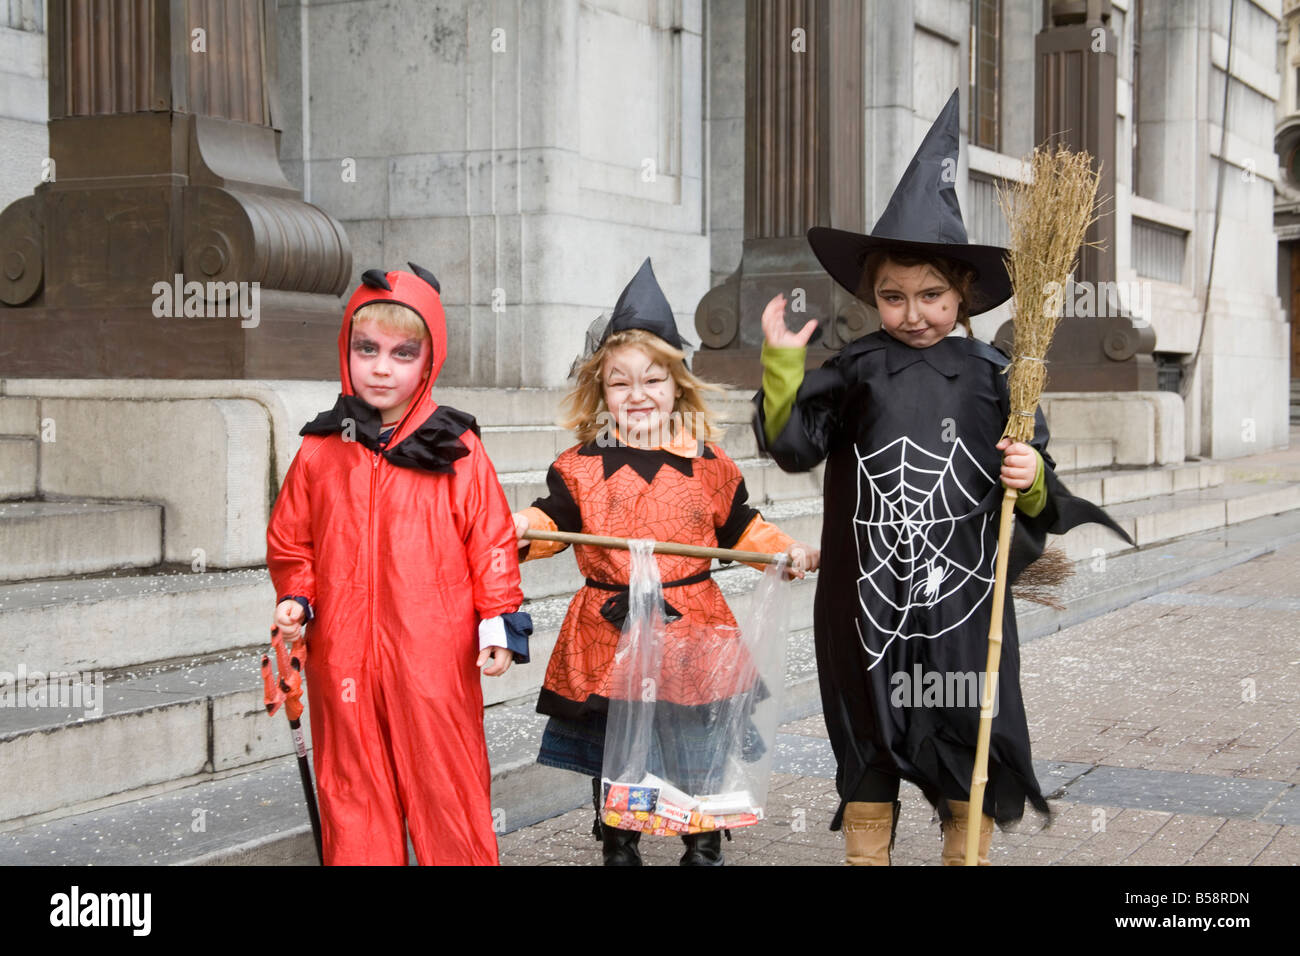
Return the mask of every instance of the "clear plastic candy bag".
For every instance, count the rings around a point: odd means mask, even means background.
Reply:
[[[763,818],[783,698],[789,597],[784,558],[768,567],[737,625],[665,625],[663,597],[652,541],[633,541],[628,614],[616,653],[610,684],[604,757],[601,817],[605,825],[663,835],[686,834],[752,825]]]

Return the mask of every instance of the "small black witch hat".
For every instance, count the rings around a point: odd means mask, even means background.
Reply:
[[[651,265],[651,260],[647,258],[619,296],[610,319],[600,339],[601,344],[616,332],[637,329],[645,330],[659,337],[680,351],[686,348],[678,331],[671,307],[657,281]]]
[[[916,151],[870,235],[823,227],[812,227],[806,236],[820,263],[838,284],[875,307],[874,290],[862,288],[864,262],[872,252],[887,248],[920,255],[946,257],[969,265],[976,271],[967,312],[972,315],[988,311],[1005,302],[1012,294],[1011,281],[1004,262],[1006,251],[1003,247],[969,244],[955,190],[959,140],[959,95],[955,90]]]

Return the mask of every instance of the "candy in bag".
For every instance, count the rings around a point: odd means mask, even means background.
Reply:
[[[784,579],[785,559],[770,565],[737,619],[737,626],[696,622],[690,614],[678,620],[665,621],[662,590],[652,541],[633,541],[628,612],[611,674],[603,772],[602,819],[606,825],[664,835],[700,832],[755,824],[763,817],[783,696],[790,586]]]

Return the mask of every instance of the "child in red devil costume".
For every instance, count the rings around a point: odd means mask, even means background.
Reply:
[[[497,864],[498,857],[490,803],[490,771],[483,729],[480,673],[500,675],[515,661],[525,662],[531,621],[518,610],[523,600],[510,509],[471,415],[434,403],[429,390],[446,358],[446,330],[438,283],[432,274],[411,263],[412,273],[368,271],[346,307],[339,339],[342,392],[335,406],[301,429],[305,438],[285,478],[268,529],[268,567],[278,595],[276,622],[288,639],[307,623],[307,678],[325,864],[406,864],[408,830],[420,864]]]

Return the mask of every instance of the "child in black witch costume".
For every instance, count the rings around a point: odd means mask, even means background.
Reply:
[[[784,298],[778,295],[764,311],[763,388],[755,398],[757,440],[785,471],[803,471],[826,459],[821,571],[814,609],[815,639],[824,715],[837,763],[838,808],[830,828],[845,830],[847,863],[887,865],[897,820],[899,780],[916,783],[941,816],[944,864],[964,862],[965,834],[994,579],[1001,483],[1021,490],[1009,572],[1010,581],[1042,552],[1046,535],[1096,521],[1124,534],[1099,508],[1070,494],[1055,476],[1041,410],[1030,445],[999,439],[1010,412],[1006,355],[970,336],[969,317],[996,307],[1012,295],[1002,248],[968,244],[952,180],[958,151],[958,97],[955,91],[922,143],[870,235],[813,227],[807,237],[820,262],[838,283],[880,311],[883,329],[852,342],[820,369],[804,374],[804,354],[815,320],[795,334],[784,326]],[[980,840],[980,863],[986,866],[994,818],[1002,825],[1023,817],[1025,800],[1045,815],[1049,810],[1035,778],[1019,682],[1019,656],[1013,603],[1008,600]],[[959,322],[967,335],[949,336]]]

